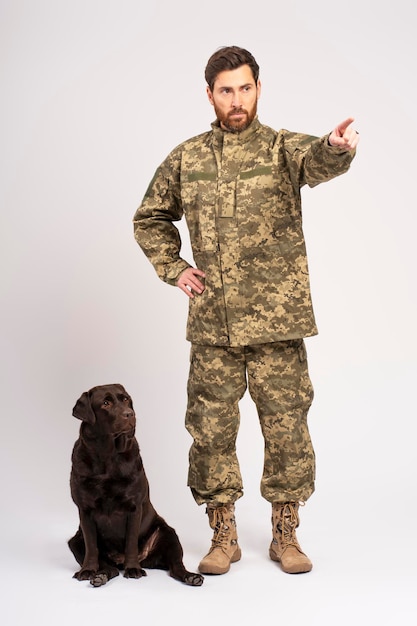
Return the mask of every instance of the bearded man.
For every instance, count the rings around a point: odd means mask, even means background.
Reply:
[[[210,550],[198,567],[205,574],[225,574],[241,556],[235,517],[235,503],[243,494],[243,484],[235,448],[240,419],[238,404],[248,388],[257,409],[265,445],[261,494],[272,505],[272,540],[268,552],[287,574],[309,572],[313,564],[301,548],[295,533],[299,522],[299,504],[306,502],[314,491],[315,457],[306,419],[314,394],[308,371],[304,338],[318,333],[312,306],[305,244],[302,227],[301,188],[305,185],[312,187],[348,171],[359,139],[350,117],[321,138],[283,130],[277,131],[260,123],[256,113],[261,90],[258,65],[250,51],[234,46],[219,48],[208,61],[205,72],[208,98],[217,116],[210,130],[186,141],[172,151],[157,170],[134,217],[134,236],[162,280],[181,289],[189,298],[187,338],[191,343],[186,426],[193,439],[189,455],[188,485],[198,505],[205,504],[213,534]],[[174,223],[185,216],[195,261],[191,263],[181,257],[181,239]]]

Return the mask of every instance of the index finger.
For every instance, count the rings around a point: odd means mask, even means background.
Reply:
[[[347,127],[354,122],[354,118],[353,117],[349,117],[337,126],[338,130],[343,134]]]

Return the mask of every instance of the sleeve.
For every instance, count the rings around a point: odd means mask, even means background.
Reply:
[[[172,152],[157,170],[133,219],[134,233],[135,239],[161,279],[171,285],[175,285],[180,274],[191,265],[180,256],[181,244],[180,234],[173,222],[181,220],[183,213],[180,194],[180,156]]]
[[[330,180],[348,171],[351,163],[355,155],[356,151],[347,151],[342,148],[331,146],[328,141],[329,133],[320,138],[296,133],[288,133],[285,143],[285,147],[287,160],[291,173],[291,177],[294,183],[300,188],[306,184],[311,187]]]

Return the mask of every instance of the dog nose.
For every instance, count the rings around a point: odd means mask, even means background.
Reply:
[[[124,417],[131,419],[134,415],[134,414],[133,410],[129,409],[123,412]]]

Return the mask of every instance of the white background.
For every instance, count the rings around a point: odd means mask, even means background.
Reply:
[[[321,625],[415,624],[416,506],[415,498],[416,378],[415,149],[416,141],[415,22],[413,1],[335,0],[200,2],[193,0],[0,0],[0,127],[2,425],[1,430],[1,619],[4,624],[60,625],[119,622],[193,624],[259,622]],[[269,559],[270,507],[258,494],[262,465],[262,441],[254,407],[247,396],[243,399],[239,452],[246,491],[236,508],[243,557],[225,577],[207,577],[201,589],[188,588],[156,570],[140,581],[118,578],[99,590],[71,579],[77,566],[66,544],[79,522],[69,491],[70,454],[80,426],[71,411],[80,393],[97,384],[122,382],[133,397],[138,419],[137,433],[155,507],[176,529],[183,543],[185,564],[194,571],[209,546],[211,534],[203,507],[196,506],[186,485],[189,438],[183,426],[189,346],[185,340],[186,299],[180,291],[161,282],[133,239],[132,217],[157,166],[176,144],[209,128],[214,113],[205,96],[204,69],[208,57],[220,46],[234,44],[251,49],[260,65],[263,91],[259,106],[260,121],[274,127],[322,135],[351,114],[362,136],[357,156],[348,175],[304,193],[304,221],[319,336],[306,342],[316,397],[309,419],[318,461],[316,492],[301,512],[300,541],[315,564],[311,575],[287,576]],[[184,256],[191,259],[184,229]]]

